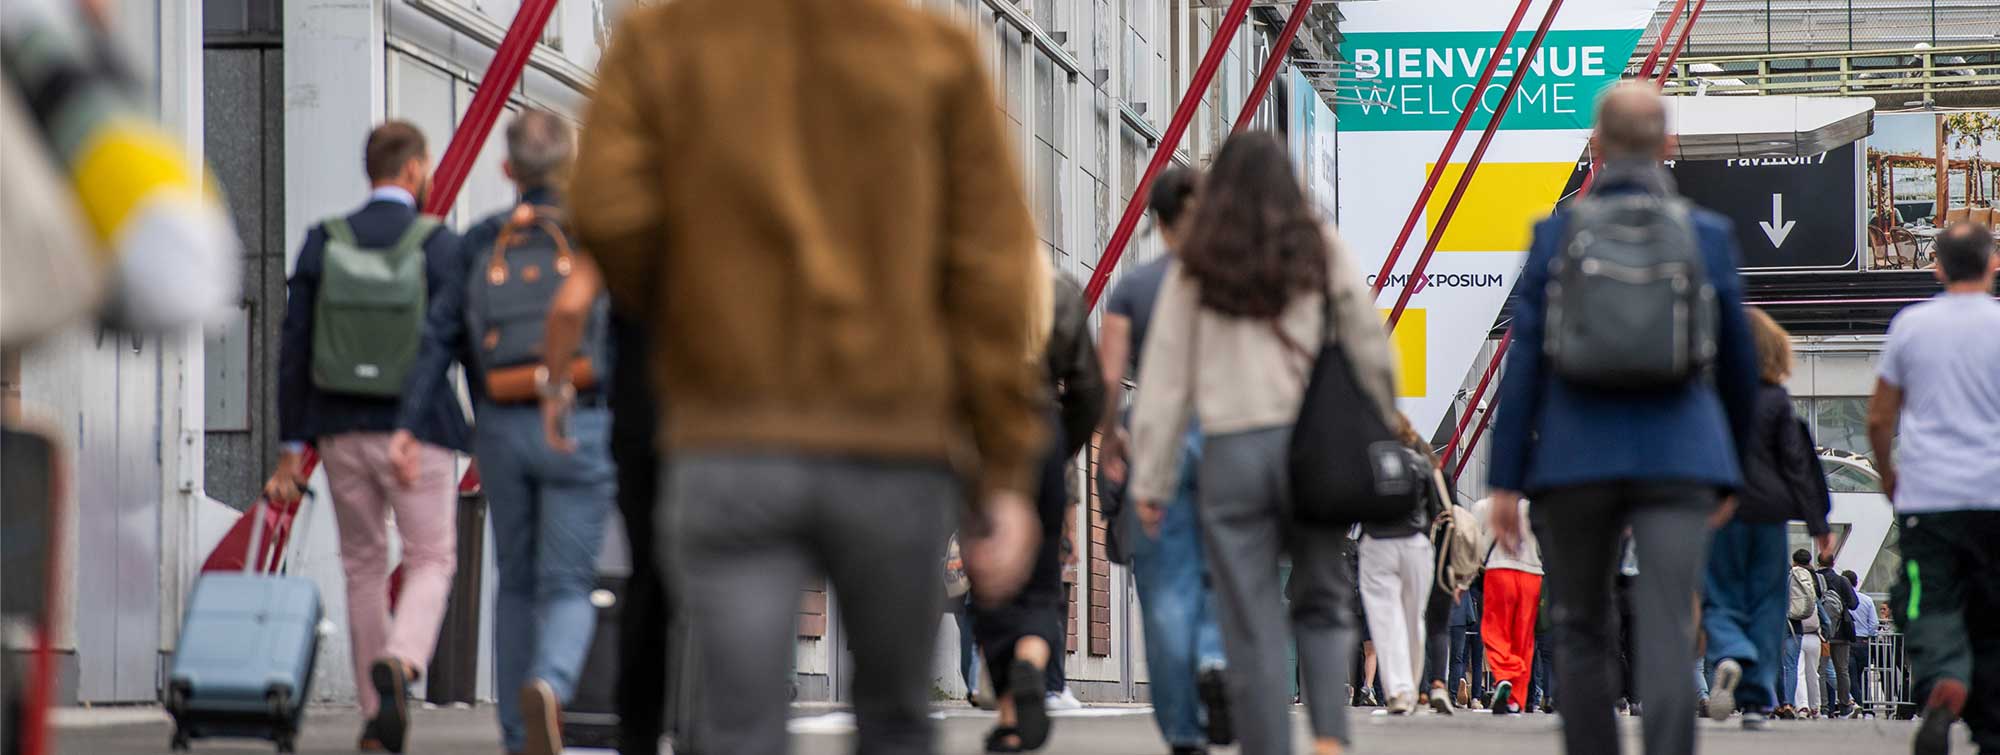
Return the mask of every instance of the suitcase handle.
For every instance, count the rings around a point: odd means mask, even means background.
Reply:
[[[306,513],[306,503],[316,496],[310,488],[304,488],[290,522],[285,524],[282,533],[284,545],[272,556],[270,574],[284,574],[288,572],[292,554],[297,547],[294,536],[300,531],[296,524],[301,516]],[[247,574],[260,574],[259,568],[264,561],[262,537],[265,529],[262,519],[263,511],[272,505],[267,498],[261,498],[246,515],[254,519],[245,555],[243,572]]]

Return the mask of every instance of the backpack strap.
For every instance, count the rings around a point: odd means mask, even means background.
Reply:
[[[322,229],[329,240],[350,246],[357,244],[350,225],[344,217],[335,216],[328,218],[322,222]]]
[[[430,236],[441,224],[437,218],[419,213],[398,241],[389,250],[393,256],[400,256],[420,249]]]

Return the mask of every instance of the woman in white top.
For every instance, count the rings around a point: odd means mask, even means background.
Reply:
[[[1198,417],[1204,436],[1198,502],[1229,666],[1227,674],[1233,721],[1246,755],[1292,754],[1286,645],[1295,635],[1317,755],[1340,753],[1348,738],[1344,690],[1355,644],[1352,573],[1347,563],[1346,529],[1303,528],[1293,522],[1286,480],[1287,446],[1303,394],[1312,354],[1323,341],[1339,341],[1376,410],[1392,416],[1394,380],[1381,319],[1349,258],[1306,200],[1282,145],[1267,133],[1233,135],[1220,151],[1201,189],[1190,233],[1160,292],[1144,354],[1132,428],[1132,494],[1143,522],[1155,527],[1177,481],[1179,450],[1190,416]],[[1281,604],[1278,562],[1285,553],[1293,560],[1289,622]],[[1334,322],[1324,322],[1330,294]]]

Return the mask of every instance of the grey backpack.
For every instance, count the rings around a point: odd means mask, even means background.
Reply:
[[[1679,198],[1641,194],[1587,197],[1574,203],[1560,251],[1551,263],[1547,295],[1545,353],[1558,376],[1570,383],[1591,388],[1627,391],[1659,390],[1683,385],[1700,374],[1712,362],[1715,354],[1717,307],[1700,253],[1689,207]]]
[[[474,358],[487,379],[490,394],[497,400],[520,400],[527,397],[497,395],[498,375],[511,370],[531,370],[542,363],[542,348],[549,313],[557,291],[580,262],[554,208],[523,206],[510,217],[489,249],[476,259],[469,275],[465,315]],[[608,304],[600,294],[586,328],[582,358],[596,362],[597,375],[605,369],[602,358],[607,335]],[[591,388],[589,379],[579,379],[577,388]]]

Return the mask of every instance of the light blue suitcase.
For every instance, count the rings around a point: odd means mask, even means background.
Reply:
[[[176,751],[188,750],[193,739],[213,737],[245,737],[271,740],[281,754],[294,752],[313,675],[323,613],[317,585],[309,579],[285,574],[288,559],[280,557],[270,572],[213,572],[202,575],[194,587],[167,680],[164,704],[176,724],[170,747]],[[259,528],[253,530],[249,553],[258,554]],[[246,558],[250,570],[262,559]],[[295,533],[289,546],[304,537]]]

